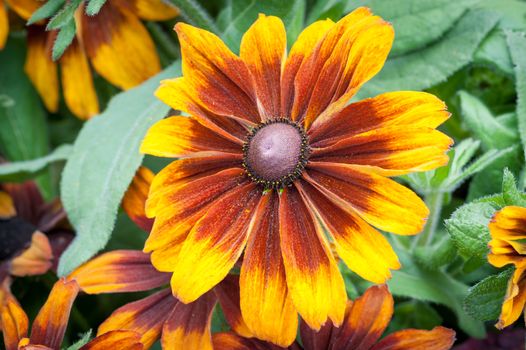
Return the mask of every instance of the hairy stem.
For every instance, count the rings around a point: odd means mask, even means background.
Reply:
[[[440,221],[442,208],[444,197],[444,192],[436,191],[428,193],[425,197],[425,202],[429,209],[430,213],[426,224],[423,231],[415,240],[416,245],[425,246],[431,244],[438,225]]]

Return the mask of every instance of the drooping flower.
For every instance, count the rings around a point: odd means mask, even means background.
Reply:
[[[178,10],[160,0],[108,0],[96,16],[88,16],[85,12],[84,5],[79,6],[75,18],[77,35],[57,63],[52,61],[51,50],[57,34],[57,31],[45,31],[45,23],[38,23],[28,27],[28,49],[25,66],[26,72],[42,98],[47,109],[52,112],[57,112],[59,105],[59,79],[58,69],[60,65],[60,76],[66,104],[73,114],[82,119],[88,119],[99,112],[99,104],[93,81],[90,64],[98,74],[117,87],[124,89],[132,88],[160,71],[161,67],[154,43],[140,19],[156,21],[166,20],[174,17],[178,14]],[[10,7],[26,21],[42,5],[44,1],[32,0],[6,0]]]
[[[52,268],[56,268],[58,257],[73,238],[73,233],[69,227],[64,210],[58,200],[46,203],[43,199],[35,183],[30,181],[21,184],[0,184],[0,237],[2,244],[0,251],[0,283],[10,276],[22,276],[43,274]]]
[[[171,285],[173,294],[185,303],[194,301],[223,279],[244,252],[240,278],[241,309],[248,328],[258,337],[286,347],[296,338],[297,312],[312,329],[319,329],[329,318],[336,327],[343,322],[346,298],[343,280],[329,248],[328,239],[332,240],[341,259],[356,273],[373,282],[382,283],[390,277],[390,270],[400,268],[399,260],[385,237],[372,227],[397,234],[412,235],[421,231],[429,211],[418,195],[387,177],[418,171],[426,171],[448,163],[446,152],[453,140],[434,129],[449,117],[444,103],[430,94],[419,92],[393,92],[347,105],[349,100],[363,84],[380,70],[391,47],[394,33],[391,26],[365,8],[359,8],[336,23],[329,20],[316,22],[305,29],[286,56],[286,31],[280,19],[262,15],[243,36],[239,56],[233,54],[218,37],[206,31],[181,23],[175,26],[181,44],[183,77],[163,81],[156,95],[171,107],[188,113],[191,117],[173,116],[156,123],[147,133],[141,148],[143,153],[164,157],[179,158],[154,177],[145,213],[156,220],[143,251],[151,253],[152,263],[160,271],[172,272]]]
[[[519,318],[523,311],[526,303],[526,244],[524,240],[526,239],[526,208],[515,206],[508,206],[497,212],[492,219],[489,225],[491,240],[489,243],[490,251],[488,258],[489,263],[496,267],[502,267],[512,263],[515,267],[515,271],[509,281],[500,316],[496,326],[497,328],[501,329],[508,326],[513,323]]]
[[[360,297],[353,302],[348,301],[342,326],[338,328],[329,322],[318,331],[309,328],[305,322],[301,323],[300,330],[302,345],[296,341],[286,349],[293,350],[399,350],[447,350],[451,348],[455,339],[455,334],[453,330],[442,327],[436,327],[432,330],[407,329],[395,332],[380,340],[390,321],[393,313],[393,298],[384,284],[383,286],[372,286]],[[214,350],[276,350],[283,349],[272,344],[256,339],[245,338],[233,332],[213,334]]]
[[[160,338],[164,350],[195,349],[212,350],[211,319],[215,307],[219,303],[227,321],[233,330],[245,336],[251,336],[241,317],[239,306],[239,278],[231,274],[211,291],[189,304],[183,304],[172,295],[169,288],[163,288],[144,298],[125,305],[114,311],[111,316],[100,325],[98,332],[99,336],[115,330],[130,330],[140,334],[142,343],[147,350]],[[81,290],[89,294],[116,293],[142,291],[152,291],[169,283],[170,275],[156,270],[151,264],[149,255],[140,251],[128,250],[117,250],[100,255],[76,269],[68,278],[77,282]],[[144,206],[153,173],[142,166],[138,171],[124,198],[122,206],[133,221],[138,225],[146,229],[150,227],[144,213]]]
[[[55,283],[46,302],[40,310],[32,325],[30,334],[28,338],[29,322],[28,317],[17,301],[9,294],[0,306],[0,313],[3,330],[4,343],[7,350],[60,350],[67,325],[72,305],[79,291],[79,287],[75,281],[67,281],[63,278]],[[143,346],[140,342],[140,336],[136,332],[118,330],[101,335],[80,348],[80,350],[102,350],[113,349],[142,350]]]

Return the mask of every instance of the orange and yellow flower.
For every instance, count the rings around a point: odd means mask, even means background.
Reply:
[[[316,22],[305,29],[286,56],[286,31],[280,18],[261,15],[243,36],[239,56],[232,53],[220,39],[212,33],[181,23],[175,26],[181,44],[183,77],[163,81],[155,95],[174,109],[188,113],[191,117],[173,116],[156,123],[148,132],[141,147],[143,153],[164,157],[179,158],[154,177],[145,212],[156,221],[143,250],[151,253],[152,263],[159,271],[171,272],[172,293],[184,303],[193,302],[221,281],[243,254],[240,278],[241,309],[247,326],[255,336],[282,346],[289,346],[295,340],[298,312],[311,328],[318,330],[330,319],[335,326],[342,325],[347,297],[343,280],[329,246],[329,240],[334,242],[338,255],[354,272],[375,283],[384,283],[391,275],[390,270],[401,267],[397,256],[384,236],[372,227],[397,234],[412,235],[421,231],[429,212],[422,200],[413,192],[388,177],[436,168],[448,163],[446,152],[452,143],[450,138],[435,129],[449,117],[444,103],[432,95],[421,92],[394,92],[346,105],[361,86],[381,69],[391,47],[394,35],[391,25],[365,8],[359,8],[336,23],[329,20]]]
[[[79,288],[76,282],[60,279],[54,285],[46,302],[39,312],[32,325],[30,334],[28,338],[29,322],[28,317],[15,298],[8,294],[0,307],[0,315],[3,328],[4,343],[7,350],[60,350],[66,329],[72,305],[78,293]],[[142,350],[143,346],[140,342],[140,336],[136,332],[117,330],[99,336],[80,348],[82,350],[98,350],[115,349]]]
[[[87,119],[99,113],[99,104],[93,81],[90,64],[98,74],[117,87],[124,89],[132,88],[160,71],[161,67],[154,43],[140,19],[157,21],[166,20],[174,17],[178,14],[178,10],[160,0],[108,0],[96,16],[85,15],[83,4],[77,11],[75,18],[77,30],[77,36],[59,60],[61,81],[66,105],[78,118]],[[26,72],[42,98],[47,109],[52,112],[57,112],[59,105],[59,83],[58,64],[52,60],[51,51],[57,32],[53,31],[46,32],[44,23],[28,26],[28,49],[25,67]],[[7,0],[8,5],[26,21],[44,2],[36,0]],[[7,33],[8,28],[0,25],[0,35]],[[6,8],[0,6],[0,17]]]
[[[0,239],[2,243],[0,250],[0,283],[12,276],[24,276],[45,274],[50,268],[56,268],[58,257],[73,238],[73,234],[68,225],[65,213],[59,201],[56,200],[48,203],[44,201],[35,183],[29,181],[22,184],[0,184]]]
[[[489,243],[490,251],[488,258],[489,263],[496,267],[501,267],[511,264],[515,266],[515,271],[509,281],[500,316],[496,327],[500,329],[508,326],[516,321],[523,312],[526,302],[526,208],[515,206],[508,206],[497,212],[494,216],[489,225],[491,240]]]
[[[451,348],[455,339],[455,331],[442,327],[436,327],[431,331],[412,329],[407,329],[395,332],[380,340],[390,321],[393,313],[393,299],[387,288],[383,285],[371,287],[360,297],[354,301],[348,301],[345,311],[345,317],[341,327],[336,327],[329,322],[318,331],[309,328],[305,322],[301,322],[300,331],[302,346],[297,341],[286,349],[292,350],[329,350],[334,349],[343,350],[447,350]],[[276,350],[280,349],[271,344],[255,339],[245,338],[232,332],[213,334],[214,350]]]

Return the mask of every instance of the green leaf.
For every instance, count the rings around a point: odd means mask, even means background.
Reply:
[[[476,203],[469,203],[464,205],[459,208],[452,214],[451,218],[445,221],[445,226],[457,248],[460,255],[467,259],[472,257],[476,257],[481,259],[485,259],[488,253],[488,244],[490,237],[488,226],[490,220],[497,209],[500,209],[495,205],[488,202],[480,202]]]
[[[518,190],[515,178],[513,174],[507,169],[504,169],[503,178],[502,188],[504,201],[505,201],[506,205],[510,205],[521,206],[526,207],[526,201],[524,193]]]
[[[456,256],[456,249],[454,244],[448,236],[444,236],[442,240],[431,246],[417,247],[414,254],[416,261],[421,265],[428,269],[437,269],[441,267],[450,263]]]
[[[317,20],[323,20],[327,18],[331,18],[332,20],[336,21],[344,14],[345,8],[345,3],[340,0],[318,0],[310,10],[307,17],[306,23],[310,24]]]
[[[219,32],[217,27],[213,20],[207,12],[197,1],[193,0],[166,0],[178,8],[181,16],[187,20],[190,24],[215,33],[217,34]]]
[[[477,0],[462,0],[453,2],[449,0],[370,0],[360,4],[370,7],[375,14],[392,23],[396,33],[395,40],[390,55],[393,57],[423,48],[433,42],[439,39],[448,31]]]
[[[241,39],[244,34],[257,18],[260,13],[280,17],[284,21],[287,32],[287,39],[289,46],[295,40],[303,26],[303,22],[305,9],[305,0],[295,0],[284,2],[280,0],[269,0],[265,1],[249,0],[230,0],[224,10],[220,13],[218,21],[220,33],[220,36],[231,50],[238,52]]]
[[[472,132],[481,142],[484,149],[502,149],[516,144],[519,139],[516,129],[509,128],[494,117],[488,108],[476,97],[464,91],[460,91],[459,93],[462,116],[464,121]]]
[[[11,37],[4,50],[0,51],[0,98],[0,151],[9,161],[20,161],[29,160],[45,156],[49,149],[49,141],[48,130],[45,122],[46,118],[45,111],[39,97],[24,71],[24,63],[26,52],[26,44],[24,39]],[[50,197],[52,192],[49,174],[42,174],[37,181],[46,198]]]
[[[396,331],[412,328],[421,329],[431,329],[442,324],[442,317],[429,305],[427,303],[416,300],[406,301],[407,302],[396,303],[394,311],[394,316],[389,324],[386,334],[390,334]]]
[[[99,12],[104,4],[105,4],[107,0],[90,0],[86,8],[86,14],[89,16],[94,16],[99,13]]]
[[[78,341],[67,348],[66,350],[79,350],[90,341],[92,333],[92,331],[91,329],[85,333]]]
[[[146,132],[152,124],[163,118],[169,110],[168,106],[156,99],[153,93],[158,86],[160,80],[180,74],[180,62],[178,62],[138,87],[117,95],[102,114],[86,122],[75,143],[73,151],[64,169],[61,185],[62,200],[70,221],[76,230],[76,237],[73,242],[63,254],[59,264],[58,273],[63,276],[94,255],[106,245],[112,232],[121,200],[143,158],[139,151],[140,144]]]
[[[526,34],[523,32],[507,32],[506,34],[512,60],[514,65],[517,95],[517,105],[516,110],[520,136],[522,141],[524,151],[526,156],[526,59],[525,61],[526,53]]]
[[[0,181],[20,182],[34,177],[47,167],[50,163],[60,161],[66,160],[72,152],[72,145],[62,145],[49,154],[43,157],[31,160],[0,164]]]
[[[57,13],[48,23],[45,30],[50,30],[59,29],[66,25],[68,25],[71,20],[74,20],[74,16],[75,12],[82,2],[82,0],[72,0],[67,2],[60,12]]]
[[[31,16],[27,22],[28,26],[29,25],[33,24],[39,21],[50,17],[56,14],[65,2],[65,0],[49,0],[37,9]]]
[[[416,266],[409,258],[402,255],[404,269],[392,272],[392,279],[387,282],[389,288],[393,295],[412,298],[418,300],[427,301],[441,304],[448,307],[455,312],[458,320],[459,327],[465,332],[474,337],[483,337],[485,333],[483,324],[469,316],[462,308],[462,303],[468,292],[468,286],[456,280],[441,270],[427,271]]]
[[[513,269],[510,268],[497,275],[493,275],[486,278],[471,288],[463,303],[465,309],[468,314],[477,319],[483,321],[488,321],[497,319],[501,311],[503,301],[507,288],[507,284],[513,273]]]
[[[76,33],[76,29],[75,20],[71,19],[68,24],[64,25],[59,31],[53,46],[52,53],[52,59],[55,61],[59,59],[63,54],[67,48],[72,42],[74,38]]]
[[[387,61],[382,71],[361,89],[356,99],[374,96],[387,91],[408,90],[421,90],[429,88],[444,81],[451,75],[471,62],[475,51],[486,36],[494,27],[499,19],[498,15],[489,11],[479,10],[475,11],[468,11],[456,24],[451,30],[446,33],[443,39],[419,51],[396,57]]]

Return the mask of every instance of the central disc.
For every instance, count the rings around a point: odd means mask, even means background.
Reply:
[[[280,187],[291,182],[298,177],[303,169],[306,162],[306,150],[307,148],[306,137],[301,129],[296,125],[288,121],[273,121],[260,125],[248,138],[245,148],[245,164],[250,176],[257,182],[266,185],[266,187]]]
[[[30,245],[31,239],[33,234],[37,229],[31,224],[17,217],[6,219],[0,219],[0,240],[2,244],[0,247],[0,262],[4,260],[12,257],[23,249]]]

